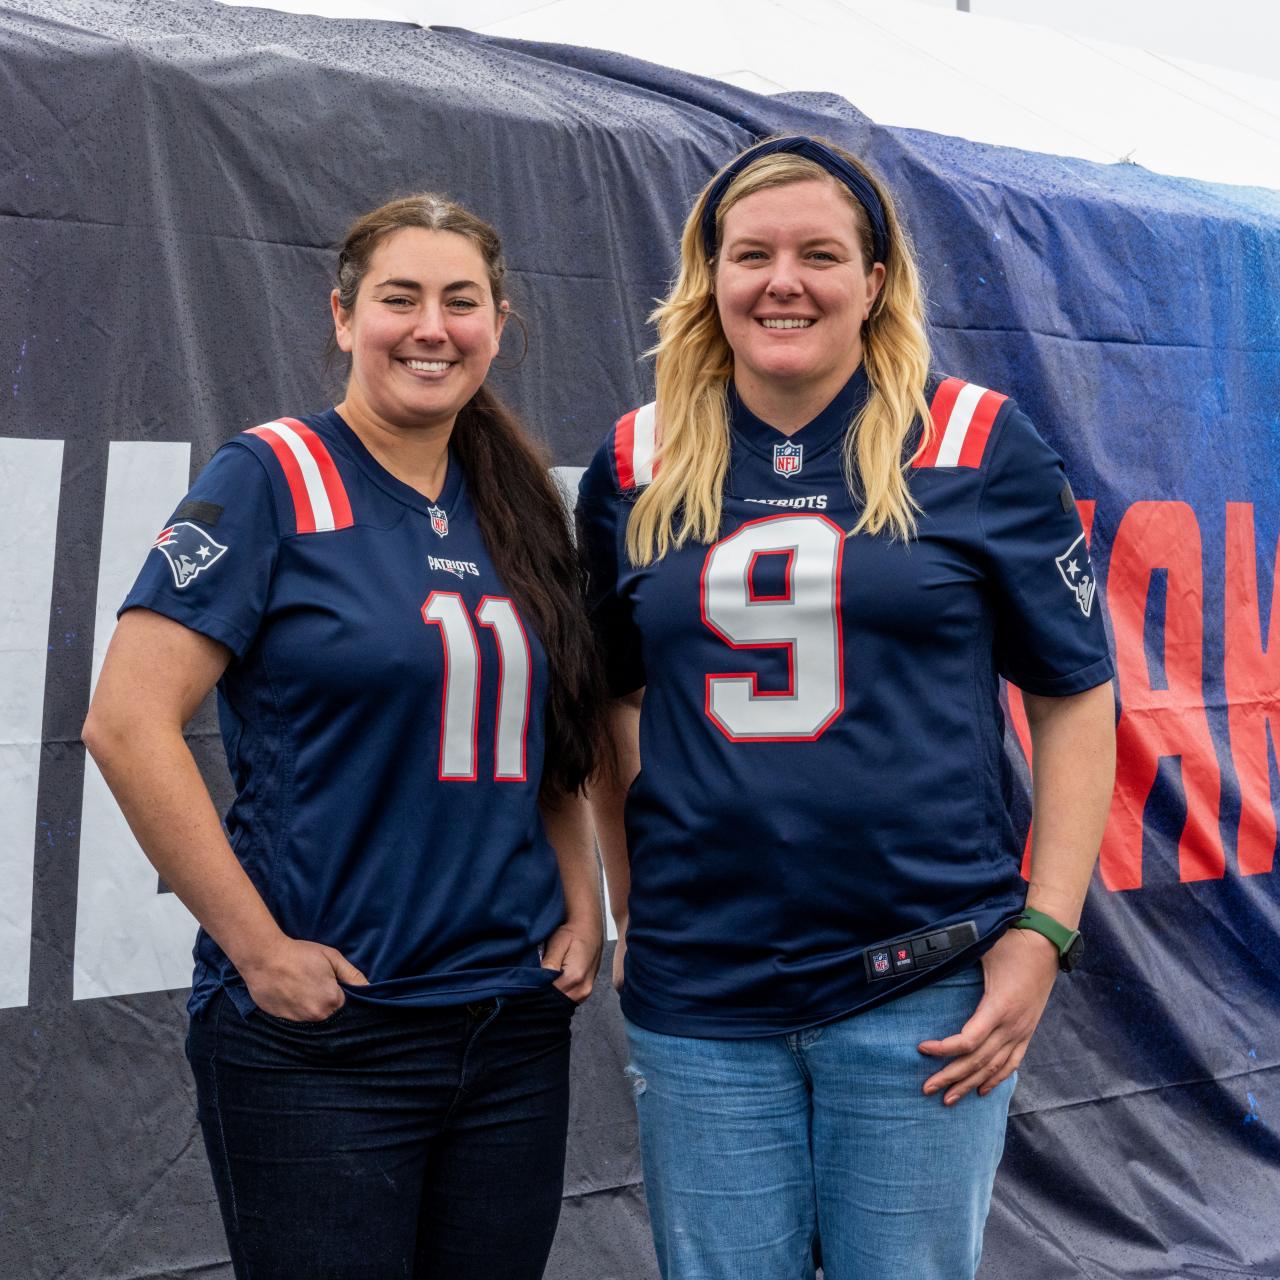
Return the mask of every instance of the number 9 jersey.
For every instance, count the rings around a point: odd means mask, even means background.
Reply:
[[[928,388],[936,431],[907,476],[920,510],[915,538],[850,533],[860,513],[843,476],[842,440],[868,394],[861,369],[819,417],[788,437],[756,418],[729,387],[731,453],[719,539],[710,546],[692,541],[644,567],[632,566],[625,548],[627,518],[656,467],[653,405],[622,417],[582,478],[578,508],[579,534],[588,568],[588,605],[603,646],[613,694],[645,689],[640,731],[642,767],[625,807],[631,877],[624,1013],[644,1028],[666,1034],[730,1038],[780,1033],[833,1020],[916,988],[991,946],[1025,902],[999,693],[1000,675],[1033,694],[1065,697],[1101,684],[1112,674],[1085,536],[1060,462],[1011,399],[954,378]],[[951,948],[938,968],[924,952],[950,937]]]

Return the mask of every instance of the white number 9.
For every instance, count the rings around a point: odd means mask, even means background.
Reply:
[[[786,515],[753,520],[708,549],[701,580],[702,621],[733,649],[787,648],[790,687],[780,692],[759,691],[757,672],[716,673],[706,676],[706,712],[719,729],[732,741],[798,741],[818,739],[844,707],[843,658],[840,612],[840,572],[845,533],[824,515]],[[786,555],[784,592],[774,597],[758,594],[753,581],[755,562],[763,555]]]

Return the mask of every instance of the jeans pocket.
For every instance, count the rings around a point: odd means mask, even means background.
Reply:
[[[347,1000],[326,1018],[316,1021],[296,1021],[268,1013],[259,1007],[254,1010],[261,1018],[274,1025],[294,1031],[311,1032],[322,1031],[335,1025],[346,1014],[351,1002]]]
[[[578,1002],[568,995],[562,990],[553,984],[549,984],[547,990],[552,994],[554,999],[556,1000],[570,1011],[575,1012],[580,1007]]]

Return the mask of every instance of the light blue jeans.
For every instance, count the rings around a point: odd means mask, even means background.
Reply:
[[[658,1259],[664,1280],[809,1280],[814,1276],[813,1245],[820,1238],[825,1280],[969,1280],[975,1273],[1016,1076],[981,1098],[973,1091],[950,1109],[920,1091],[924,1081],[944,1063],[919,1054],[917,1044],[958,1032],[982,994],[982,970],[976,965],[885,1005],[827,1025],[783,1035],[736,1041],[660,1035],[628,1023],[646,1190]]]

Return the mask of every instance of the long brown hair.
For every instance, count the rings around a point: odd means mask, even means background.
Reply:
[[[488,386],[483,384],[459,412],[449,443],[468,480],[468,490],[488,553],[507,590],[532,623],[547,653],[550,672],[545,734],[545,758],[540,795],[550,801],[580,790],[603,758],[605,691],[592,634],[581,603],[581,573],[564,503],[550,476],[547,459],[512,412]],[[492,226],[456,202],[434,193],[418,193],[390,201],[357,219],[340,245],[336,285],[340,306],[350,312],[376,246],[396,230],[416,228],[460,234],[476,245],[484,261],[495,308],[505,301],[505,265],[499,236]]]

